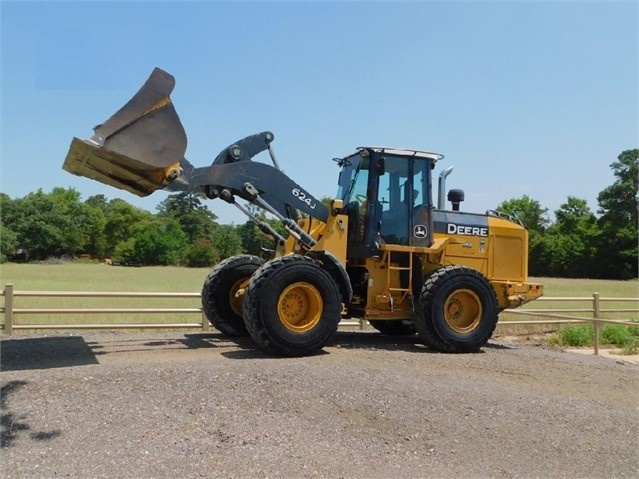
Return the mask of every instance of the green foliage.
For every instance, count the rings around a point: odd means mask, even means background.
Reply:
[[[237,231],[240,236],[243,247],[243,252],[247,254],[252,254],[258,256],[262,256],[262,248],[271,249],[275,248],[274,240],[261,232],[259,228],[254,222],[250,220],[237,227]],[[281,222],[275,219],[267,219],[264,213],[254,213],[259,218],[267,223],[277,232],[282,236],[286,238],[287,234]]]
[[[201,198],[193,193],[184,192],[172,195],[168,197],[158,205],[159,215],[170,217],[176,220],[187,235],[191,244],[199,240],[211,238],[214,228],[214,222],[217,217],[201,202]]]
[[[530,233],[543,233],[550,223],[547,214],[548,209],[542,207],[538,201],[532,199],[526,195],[522,197],[505,201],[498,205],[497,210],[515,217],[520,220]]]
[[[121,199],[114,199],[109,202],[106,208],[105,215],[105,233],[107,248],[106,254],[111,254],[118,244],[131,238],[136,227],[143,222],[151,218],[151,214],[133,206]]]
[[[568,197],[568,201],[555,211],[556,222],[547,229],[543,239],[544,256],[541,265],[546,276],[585,278],[592,276],[592,265],[597,259],[597,250],[594,246],[599,234],[596,217],[589,209],[585,200],[572,197]]]
[[[561,338],[559,334],[551,334],[546,340],[547,344],[551,345],[552,346],[561,346]]]
[[[17,235],[12,231],[8,228],[2,224],[0,224],[0,263],[6,262],[8,256],[12,255],[18,247],[18,242]]]
[[[150,265],[177,265],[181,263],[185,256],[188,245],[188,237],[180,227],[179,223],[172,219],[157,219],[146,223],[137,229],[132,238],[133,242],[132,255],[127,262],[135,264]]]
[[[220,260],[242,253],[243,248],[242,243],[242,239],[235,226],[231,225],[220,225],[216,224],[213,231],[212,238],[212,243],[219,255]]]
[[[621,348],[633,343],[639,338],[639,328],[612,324],[607,324],[600,328],[599,339],[601,345],[614,345]],[[594,327],[591,323],[586,325],[570,326],[561,331],[559,343],[562,345],[575,347],[590,346],[594,345]]]
[[[92,195],[84,202],[88,205],[99,209],[105,214],[108,207],[108,200],[105,195],[101,194],[96,195]]]
[[[52,192],[47,194],[39,190],[9,204],[5,203],[3,211],[3,222],[17,237],[18,247],[28,249],[30,258],[37,259],[44,259],[51,256],[73,255],[79,251],[83,251],[90,242],[92,236],[97,234],[101,227],[99,220],[92,212],[92,208],[88,205],[81,203],[79,193],[72,189],[54,188]]]
[[[622,354],[625,355],[634,355],[639,354],[639,337],[632,337],[630,341],[623,346],[622,350]]]
[[[116,245],[113,251],[112,258],[115,264],[126,265],[133,265],[137,264],[136,262],[134,249],[135,245],[135,241],[133,238],[129,238],[128,240],[122,241]]]
[[[219,262],[219,256],[217,251],[212,244],[210,240],[205,239],[201,239],[190,245],[186,253],[186,265],[190,267],[209,267]]]
[[[600,217],[598,223],[601,235],[596,247],[601,254],[597,270],[597,277],[623,279],[634,278],[638,277],[638,243],[637,239],[639,235],[638,208],[637,202],[639,191],[639,149],[625,150],[618,156],[618,160],[610,165],[616,178],[614,183],[599,193],[598,197]]]
[[[577,347],[588,346],[594,344],[594,330],[593,325],[588,325],[570,326],[561,331],[560,336],[561,344],[568,346]]]
[[[602,344],[613,344],[621,347],[632,340],[636,335],[632,333],[638,329],[620,325],[614,325],[610,324],[603,327],[600,333],[600,340]]]

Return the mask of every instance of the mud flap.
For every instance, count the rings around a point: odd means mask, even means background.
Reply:
[[[89,140],[73,139],[62,169],[68,172],[95,180],[130,192],[140,196],[146,196],[158,189],[166,187],[180,175],[180,163],[183,159],[187,144],[186,134],[170,98],[175,82],[175,77],[156,67],[150,77],[132,99],[104,123],[94,128],[95,135]]]

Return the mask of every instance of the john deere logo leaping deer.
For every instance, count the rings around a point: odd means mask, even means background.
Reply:
[[[419,224],[414,226],[414,237],[421,239],[426,238],[428,233],[427,227],[424,225]]]

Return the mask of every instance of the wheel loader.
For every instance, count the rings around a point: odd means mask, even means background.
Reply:
[[[336,161],[339,173],[336,196],[326,205],[281,170],[272,148],[274,134],[268,131],[248,136],[223,149],[208,166],[194,167],[185,157],[187,138],[170,96],[175,84],[174,77],[157,67],[134,97],[104,123],[94,127],[95,134],[88,140],[73,138],[63,169],[144,197],[159,189],[197,193],[235,205],[260,227],[261,232],[274,240],[267,258],[243,254],[226,259],[213,268],[204,281],[201,300],[204,313],[215,328],[229,336],[250,336],[259,348],[274,355],[301,356],[320,350],[331,338],[343,318],[363,318],[384,335],[418,335],[426,346],[449,354],[479,351],[492,336],[501,311],[519,306],[543,295],[543,285],[527,281],[528,231],[515,219],[494,211],[483,214],[460,212],[463,190],[448,191],[449,209],[444,204],[445,179],[452,167],[440,173],[437,206],[433,202],[433,169],[444,156],[431,152],[374,146],[360,147]],[[250,212],[246,202],[256,205],[281,221],[288,236],[284,237]],[[268,152],[270,163],[254,160],[262,152]]]

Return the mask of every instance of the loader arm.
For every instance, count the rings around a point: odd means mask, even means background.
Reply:
[[[146,196],[158,190],[202,192],[210,199],[220,197],[233,204],[235,196],[275,211],[285,219],[298,220],[298,210],[325,223],[328,217],[328,208],[279,169],[270,145],[274,138],[274,134],[268,131],[248,136],[234,143],[220,152],[209,167],[195,167],[184,157],[187,141],[182,124],[170,98],[175,82],[173,76],[156,67],[138,92],[119,110],[107,120],[94,128],[95,135],[89,140],[73,139],[63,166],[65,170],[130,192],[139,196]],[[275,166],[252,160],[257,155],[267,149]]]
[[[166,189],[176,191],[192,191],[199,188],[211,199],[221,197],[225,200],[229,197],[221,195],[226,190],[232,194],[252,203],[255,203],[255,194],[247,185],[252,185],[263,199],[281,215],[288,218],[296,218],[295,209],[323,222],[328,221],[328,208],[320,201],[280,170],[268,164],[247,159],[233,162],[213,164],[207,167],[195,168],[183,168],[181,173],[176,180],[168,185]]]

